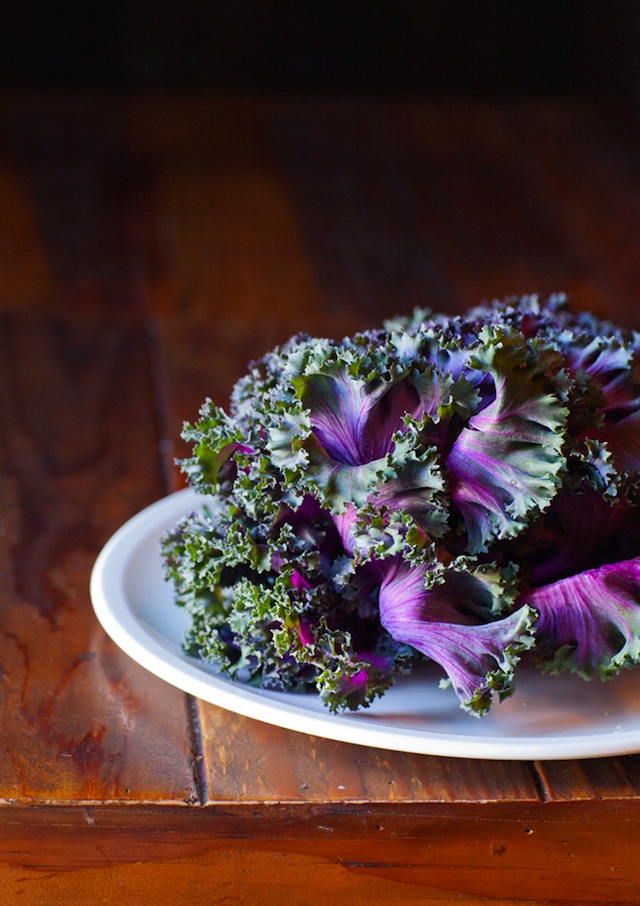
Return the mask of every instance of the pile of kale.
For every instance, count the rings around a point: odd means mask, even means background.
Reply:
[[[233,390],[229,414],[208,400],[183,436],[193,444],[193,456],[181,462],[190,484],[203,494],[203,507],[180,522],[162,541],[166,572],[192,621],[185,648],[238,680],[272,689],[318,692],[331,710],[362,707],[425,659],[437,662],[466,710],[479,715],[514,690],[514,668],[527,648],[545,669],[606,677],[640,661],[640,337],[587,314],[571,314],[562,296],[543,303],[533,296],[479,307],[462,316],[432,315],[424,310],[340,341],[297,336],[253,365]]]

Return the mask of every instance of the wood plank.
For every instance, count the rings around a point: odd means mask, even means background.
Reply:
[[[347,744],[278,728],[203,704],[200,709],[208,801],[210,805],[230,801],[252,802],[333,803],[453,802],[540,801],[535,781],[528,763],[432,757]]]
[[[635,754],[622,757],[619,759],[621,768],[628,783],[634,791],[636,797],[640,796],[640,755]]]
[[[126,320],[141,317],[143,299],[140,292],[137,225],[146,179],[130,147],[126,98],[59,92],[27,93],[0,96],[0,130],[2,137],[0,190],[6,219],[0,230],[0,235],[8,240],[3,245],[0,303],[92,316],[106,315]],[[17,270],[23,265],[25,270],[20,278]]]
[[[273,166],[263,136],[265,103],[201,97],[136,100],[131,107],[132,144],[151,176],[146,225],[146,273],[149,308],[164,317],[211,319],[212,324],[270,325],[285,335],[304,330],[316,333],[323,322],[313,274],[300,235],[296,215],[286,189]]]
[[[367,100],[332,102],[305,99],[299,102],[280,103],[270,118],[268,135],[273,156],[295,202],[301,231],[310,255],[325,310],[332,316],[347,309],[355,311],[363,327],[376,327],[384,318],[425,306],[447,311],[459,309],[460,301],[454,275],[431,236],[421,229],[421,201],[410,178],[416,167],[416,151],[392,114],[393,104]]]
[[[531,293],[544,296],[560,291],[572,293],[578,307],[587,308],[602,301],[605,290],[598,286],[598,274],[589,258],[560,228],[554,207],[557,202],[554,192],[533,185],[529,174],[522,167],[522,159],[527,157],[530,131],[535,129],[526,104],[496,107],[492,105],[406,103],[398,108],[397,116],[405,129],[405,142],[416,145],[415,163],[411,177],[415,194],[420,200],[421,224],[447,264],[465,307],[489,299]],[[511,123],[517,112],[518,129],[513,131]]]
[[[315,906],[346,896],[353,904],[488,902],[496,903],[617,904],[637,903],[640,893],[637,865],[640,843],[638,806],[612,808],[610,803],[540,803],[528,806],[515,802],[476,806],[454,803],[426,806],[392,804],[370,812],[339,805],[332,809],[238,806],[226,810],[161,808],[3,809],[0,813],[0,881],[24,903],[86,903],[87,891],[114,892],[132,902],[165,904],[215,896],[219,902],[275,904],[283,898]],[[593,838],[593,827],[598,827],[597,843]]]
[[[6,312],[2,317],[0,339],[0,417],[1,503],[0,664],[3,682],[0,748],[0,799],[106,801],[115,799],[187,801],[195,795],[189,727],[184,696],[136,666],[106,638],[93,615],[88,594],[89,575],[99,548],[123,521],[164,493],[146,332],[98,323],[79,326],[62,319]]]
[[[567,801],[596,799],[607,800],[636,799],[640,793],[640,755],[629,755],[616,758],[589,759],[563,762],[552,761],[538,764],[537,769],[540,780],[540,788],[544,798],[553,801]]]
[[[366,757],[364,752],[358,759],[367,797],[373,800],[432,802],[470,802],[477,803],[506,801],[537,802],[539,798],[536,782],[529,763],[504,760],[500,761],[424,756],[406,753],[367,750]]]
[[[589,260],[594,283],[605,289],[606,297],[599,305],[594,298],[591,306],[596,313],[636,328],[640,325],[637,301],[640,288],[640,270],[638,252],[640,248],[640,172],[638,168],[638,145],[625,147],[610,132],[605,118],[599,118],[591,106],[561,105],[537,105],[514,115],[506,125],[512,141],[504,141],[505,149],[509,147],[530,184],[557,223],[558,233],[577,255]],[[526,116],[526,132],[524,136],[522,126]]]
[[[0,220],[0,247],[3,251],[1,263],[2,281],[0,287],[0,305],[29,307],[39,304],[53,292],[54,282],[46,250],[41,238],[29,194],[18,171],[7,159],[3,148],[0,152],[0,209],[2,213]]]

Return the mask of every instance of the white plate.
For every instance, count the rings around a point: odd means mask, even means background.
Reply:
[[[605,684],[597,680],[587,683],[569,674],[558,677],[545,676],[522,663],[518,671],[518,687],[513,698],[494,706],[488,715],[478,720],[462,711],[453,692],[439,690],[436,671],[403,678],[370,708],[354,714],[330,715],[316,696],[269,692],[244,685],[221,676],[205,663],[184,654],[181,643],[188,625],[188,615],[175,605],[171,587],[164,580],[158,539],[184,515],[199,507],[204,499],[189,489],[175,493],[142,511],[117,531],[98,556],[91,578],[91,593],[94,609],[104,629],[127,654],[157,676],[188,693],[235,712],[282,727],[340,741],[424,754],[491,759],[560,759],[625,754],[640,750],[640,670],[629,670]]]

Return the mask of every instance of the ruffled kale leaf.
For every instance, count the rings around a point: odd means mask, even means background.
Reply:
[[[507,607],[512,593],[513,576],[506,574],[501,583],[494,570],[484,569],[470,570],[465,564],[453,562],[446,570],[411,567],[400,558],[377,565],[382,575],[379,594],[381,623],[393,638],[413,647],[443,667],[463,707],[472,714],[483,714],[490,706],[494,692],[501,700],[513,692],[513,672],[522,652],[533,645],[533,626],[536,615],[526,605],[502,618],[496,618],[496,613]]]
[[[541,646],[547,657],[544,665],[552,672],[569,669],[587,678],[599,673],[603,679],[618,673],[622,667],[635,665],[640,662],[640,557],[629,560],[600,566],[534,589],[522,594],[522,599],[539,612],[538,631]]]
[[[329,346],[323,359],[316,348],[292,383],[296,390],[296,400],[285,405],[277,422],[268,428],[268,446],[272,460],[287,471],[287,479],[314,496],[337,517],[351,506],[363,512],[372,506],[410,515],[428,532],[438,536],[445,530],[447,517],[444,499],[444,483],[432,438],[432,427],[442,404],[450,399],[446,378],[425,380],[425,374],[400,367],[393,369],[381,366],[369,348],[338,351]],[[398,524],[392,514],[389,523]],[[427,382],[429,395],[424,392]]]
[[[475,369],[491,376],[494,388],[494,399],[470,419],[453,444],[446,463],[450,479],[452,501],[461,513],[468,536],[467,550],[471,553],[484,552],[492,541],[516,535],[527,525],[531,517],[548,506],[560,486],[560,474],[565,462],[562,452],[567,409],[559,399],[548,376],[550,367],[559,368],[560,361],[552,362],[549,355],[541,356],[521,341],[519,335],[502,330],[485,330],[481,334],[482,346],[472,355],[471,364]]]

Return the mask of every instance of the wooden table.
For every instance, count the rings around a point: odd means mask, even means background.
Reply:
[[[513,293],[567,291],[577,306],[640,328],[640,122],[630,109],[560,102],[501,105],[402,100],[278,98],[46,96],[27,94],[0,98],[0,663],[2,698],[0,757],[0,877],[4,901],[48,906],[101,903],[328,904],[453,903],[627,903],[640,901],[640,756],[547,763],[483,761],[404,754],[338,743],[266,726],[192,699],[147,673],[110,642],[93,615],[87,586],[94,561],[105,540],[130,516],[182,484],[172,458],[185,452],[178,432],[208,394],[223,404],[248,361],[297,331],[340,336],[421,304],[452,313],[484,299]]]

